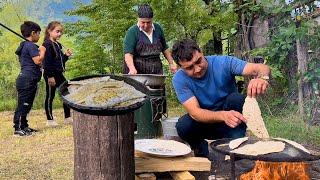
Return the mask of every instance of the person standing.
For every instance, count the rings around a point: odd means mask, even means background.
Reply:
[[[43,45],[47,50],[45,54],[43,66],[44,72],[43,76],[44,76],[46,87],[45,110],[47,118],[47,126],[57,126],[58,124],[54,118],[52,112],[52,103],[54,99],[56,90],[66,79],[63,74],[65,71],[65,64],[68,59],[72,54],[72,51],[68,48],[65,53],[62,50],[62,45],[58,41],[61,37],[63,33],[63,28],[61,23],[57,21],[53,21],[48,24],[45,32],[45,36]],[[65,104],[63,104],[64,114],[64,123],[72,123],[72,120],[70,112],[70,108]]]
[[[15,53],[19,56],[19,60],[21,67],[21,69],[16,81],[16,87],[18,94],[18,101],[13,120],[14,126],[14,136],[26,136],[30,135],[38,130],[29,127],[28,123],[27,116],[31,109],[34,101],[38,85],[41,78],[41,72],[40,68],[43,60],[46,49],[44,46],[37,47],[35,43],[39,41],[41,29],[39,25],[31,21],[25,21],[21,26],[21,33],[27,40],[20,43],[20,45],[17,49]]]
[[[171,53],[168,48],[164,35],[162,27],[157,23],[153,23],[153,10],[149,5],[145,4],[138,7],[138,23],[130,27],[126,34],[124,41],[124,48],[125,60],[123,74],[163,74],[162,61],[161,63],[160,54],[162,53],[167,60],[169,64],[171,73],[176,73],[177,67],[172,58]]]

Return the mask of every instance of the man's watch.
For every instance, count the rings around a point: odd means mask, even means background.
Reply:
[[[269,82],[270,78],[268,75],[258,75],[258,77],[256,78],[262,79],[268,82]]]

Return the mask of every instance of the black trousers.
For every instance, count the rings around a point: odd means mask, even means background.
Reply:
[[[35,97],[38,85],[39,80],[41,77],[35,77],[31,76],[33,75],[20,73],[16,80],[16,88],[18,95],[17,102],[17,106],[14,115],[13,121],[15,130],[20,130],[25,128],[28,127],[28,122],[26,118],[32,107]]]
[[[236,127],[232,128],[228,126],[223,122],[219,123],[211,123],[213,124],[199,122],[193,119],[189,114],[185,114],[184,116],[180,117],[176,125],[176,128],[179,136],[184,140],[189,143],[191,147],[195,150],[196,155],[199,156],[207,157],[209,152],[208,149],[208,143],[204,139],[209,139],[214,140],[212,139],[231,138],[239,138],[245,136],[246,128],[246,124],[242,123]],[[242,94],[238,93],[233,93],[226,97],[220,108],[214,110],[234,110],[242,113],[242,109],[244,102],[245,98]]]
[[[55,86],[50,86],[48,83],[48,77],[45,73],[44,76],[44,77],[46,85],[46,91],[45,106],[45,110],[47,118],[47,120],[53,120],[52,107],[52,103],[54,99],[56,90],[66,79],[63,75],[64,74],[60,73],[54,76],[54,77],[56,84]],[[63,104],[64,112],[64,117],[66,118],[70,117],[70,108],[65,104]]]

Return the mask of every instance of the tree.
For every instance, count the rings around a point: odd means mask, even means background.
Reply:
[[[274,80],[276,84],[273,89],[278,93],[277,98],[286,101],[283,97],[291,91],[295,96],[291,97],[290,101],[297,99],[299,110],[301,115],[305,120],[309,124],[316,119],[320,120],[319,113],[319,108],[316,108],[319,103],[319,84],[320,76],[319,63],[316,63],[317,56],[309,57],[308,51],[319,53],[319,49],[316,40],[320,39],[318,26],[313,20],[313,12],[317,12],[312,7],[314,2],[309,2],[286,5],[284,2],[262,1],[256,4],[255,1],[247,0],[239,0],[237,3],[239,15],[241,18],[241,28],[244,35],[240,42],[242,46],[241,50],[246,52],[247,57],[254,55],[263,55],[273,70]],[[266,37],[269,41],[268,46],[256,48],[250,44],[250,35],[248,30],[252,25],[249,20],[253,17],[268,20],[272,19],[268,29],[269,33]],[[272,102],[276,102],[273,97]],[[305,8],[308,4],[309,9]]]
[[[77,50],[75,57],[73,57],[77,60],[72,63],[72,70],[75,75],[81,74],[104,73],[111,73],[120,72],[122,66],[123,54],[123,40],[126,30],[136,21],[134,9],[135,1],[122,1],[120,4],[118,0],[102,1],[104,0],[95,0],[87,5],[79,4],[77,9],[68,13],[70,15],[76,15],[85,17],[75,23],[70,23],[67,28],[68,35],[69,34],[76,37],[75,46]]]
[[[165,0],[161,1],[153,0],[151,4],[155,12],[155,19],[160,22],[163,26],[168,39],[171,40],[175,40],[183,38],[190,38],[195,40],[199,42],[201,46],[205,45],[210,39],[213,39],[213,34],[229,33],[235,25],[237,18],[235,13],[234,13],[232,4],[223,6],[219,1],[212,1],[207,3],[207,5],[204,1],[194,0],[186,0],[182,1],[170,0]],[[222,38],[219,35],[218,38]]]

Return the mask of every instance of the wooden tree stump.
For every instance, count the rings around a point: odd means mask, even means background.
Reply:
[[[73,116],[74,122],[73,122],[74,148],[74,179],[79,180],[133,180],[135,176],[134,157],[134,116],[133,112],[122,115],[108,116],[89,115],[75,111],[73,111]]]

